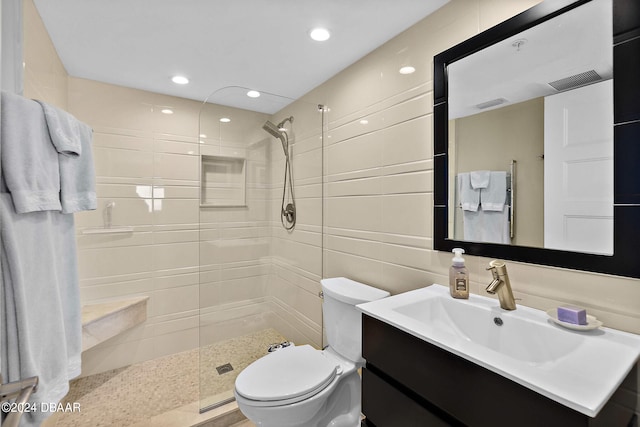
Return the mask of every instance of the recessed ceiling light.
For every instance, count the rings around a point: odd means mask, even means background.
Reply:
[[[329,39],[331,35],[330,34],[329,30],[328,30],[324,28],[316,28],[311,30],[309,34],[312,39],[316,41],[325,41]]]
[[[219,121],[223,123],[228,123],[232,120],[230,118],[224,117],[222,118],[220,118]]]
[[[404,66],[399,69],[399,73],[402,74],[411,74],[415,72],[415,68],[411,66]]]
[[[189,83],[189,79],[186,77],[178,75],[171,77],[171,79],[172,81],[177,84],[184,85]]]
[[[259,92],[255,90],[251,90],[247,92],[247,96],[253,98],[258,98],[260,96],[260,92]]]
[[[160,111],[164,114],[173,114],[174,112],[173,110],[166,108],[164,109],[163,109]]]
[[[369,123],[368,120],[364,119],[361,119],[359,123],[363,125],[365,125]]]
[[[199,137],[204,138],[208,137],[207,136],[206,134],[200,134]]]

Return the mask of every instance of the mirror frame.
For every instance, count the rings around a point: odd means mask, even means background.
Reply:
[[[449,251],[456,247],[461,247],[470,255],[505,259],[530,263],[630,277],[640,278],[640,77],[640,3],[635,0],[612,0],[613,9],[614,150],[614,255],[602,255],[523,246],[461,241],[448,238],[448,95],[447,65],[593,0],[547,0],[439,54],[434,58],[434,250]]]

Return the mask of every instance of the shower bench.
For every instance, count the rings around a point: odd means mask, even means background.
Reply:
[[[82,306],[82,351],[87,350],[145,321],[147,317],[147,308],[148,296],[140,296],[126,299],[87,304]]]

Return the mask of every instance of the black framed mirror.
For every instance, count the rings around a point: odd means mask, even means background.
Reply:
[[[450,134],[456,134],[458,128],[450,125],[450,115],[455,118],[462,114],[457,112],[458,92],[469,92],[468,88],[460,89],[460,78],[451,74],[452,70],[461,69],[460,64],[477,54],[490,51],[494,47],[506,42],[516,49],[528,49],[517,42],[538,27],[548,31],[550,23],[561,29],[555,39],[572,39],[571,27],[558,23],[560,18],[603,4],[605,0],[546,0],[538,5],[472,38],[437,55],[434,59],[434,249],[445,251],[461,246],[468,254],[631,277],[640,277],[640,76],[640,4],[634,0],[607,0],[609,26],[608,47],[612,61],[612,70],[601,72],[612,85],[613,125],[610,162],[611,166],[610,190],[610,246],[606,249],[585,250],[533,242],[529,240],[483,241],[475,236],[466,239],[456,232],[456,212],[460,202],[452,188],[459,185],[458,170],[455,165],[461,145],[453,147],[450,141]],[[598,233],[587,226],[576,234],[587,237]],[[523,139],[523,133],[505,131],[512,140]],[[585,42],[585,37],[576,37],[573,42],[576,49],[581,48],[576,44]],[[494,59],[481,61],[493,62],[506,69],[506,62]],[[544,151],[541,155],[545,170],[550,170]],[[492,72],[480,71],[477,66],[470,66],[481,76]],[[519,205],[510,204],[508,195],[505,201],[507,210]],[[592,34],[587,23],[583,23],[581,30]],[[553,182],[545,175],[546,185],[561,185]],[[512,216],[508,227],[518,227]],[[552,50],[553,43],[547,43],[544,50]],[[509,171],[506,175],[510,178],[516,174]],[[597,178],[594,183],[608,180]],[[532,210],[525,206],[523,210]],[[554,205],[547,201],[547,206]]]

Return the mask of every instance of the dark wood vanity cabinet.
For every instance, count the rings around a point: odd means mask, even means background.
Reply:
[[[377,427],[459,426],[482,427],[549,427],[553,426],[572,427],[633,427],[633,403],[618,405],[618,399],[625,399],[627,393],[618,392],[594,419],[569,408],[495,373],[367,315],[363,315],[363,355],[367,362],[362,374],[362,410],[366,418],[362,426]],[[630,382],[637,377],[636,367],[629,375],[626,382]]]

